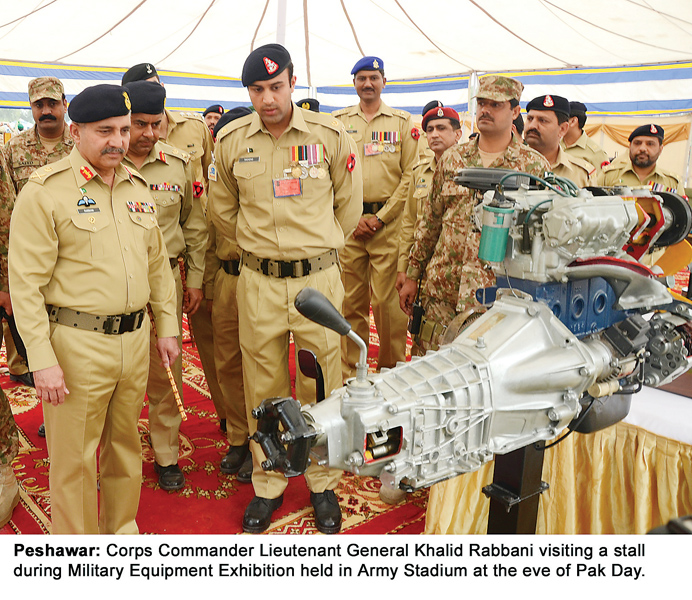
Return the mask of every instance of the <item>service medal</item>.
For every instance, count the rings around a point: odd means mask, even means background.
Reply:
[[[309,176],[314,179],[317,178],[318,174],[318,170],[316,166],[312,166],[309,170]]]

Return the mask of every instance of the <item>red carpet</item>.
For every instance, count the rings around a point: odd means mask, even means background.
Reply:
[[[253,495],[252,485],[238,483],[235,476],[221,473],[218,464],[228,448],[225,435],[221,432],[194,344],[187,339],[184,345],[184,398],[188,419],[182,425],[180,435],[180,465],[186,475],[186,486],[178,492],[167,492],[160,489],[153,468],[153,453],[150,447],[146,405],[139,423],[144,455],[142,492],[137,522],[141,533],[162,534],[240,534],[243,511]],[[33,389],[9,381],[5,372],[0,378],[0,384],[10,399],[20,433],[20,452],[14,463],[15,472],[21,487],[21,502],[14,512],[12,520],[0,530],[1,534],[45,534],[50,532],[50,507],[48,487],[49,464],[45,441],[36,434],[42,419],[42,412]],[[408,495],[405,502],[393,508],[378,499],[379,479],[345,474],[336,491],[344,516],[343,534],[383,534],[387,533],[418,534],[423,532],[427,497],[427,489]],[[282,506],[275,514],[272,525],[267,533],[308,534],[317,533],[304,477],[291,479]],[[0,362],[5,365],[4,347]],[[377,344],[376,336],[370,342]]]

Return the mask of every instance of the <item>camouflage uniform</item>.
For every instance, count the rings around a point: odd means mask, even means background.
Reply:
[[[409,257],[408,278],[417,280],[424,269],[426,277],[421,293],[426,318],[446,327],[453,317],[475,303],[475,290],[493,284],[495,280],[492,270],[478,258],[480,235],[472,221],[472,210],[481,199],[480,193],[459,186],[452,180],[460,169],[482,167],[477,138],[462,145],[452,147],[445,152],[438,163],[428,198],[423,204],[422,213],[414,235],[414,244]],[[546,159],[539,153],[522,143],[518,137],[514,136],[503,155],[496,159],[489,168],[501,168],[527,172],[539,176],[550,169]]]

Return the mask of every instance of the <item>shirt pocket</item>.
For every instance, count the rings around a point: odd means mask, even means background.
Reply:
[[[151,213],[143,213],[129,212],[130,219],[135,226],[132,228],[135,245],[136,250],[141,254],[148,254],[148,242],[150,235],[150,230],[158,226],[158,223],[155,215]]]
[[[238,183],[239,192],[241,197],[252,197],[256,193],[260,192],[259,185],[263,179],[263,176],[266,170],[266,163],[260,161],[244,162],[236,161],[233,166],[233,173]]]
[[[112,253],[114,249],[108,241],[110,237],[107,228],[112,225],[111,221],[105,214],[98,212],[92,213],[80,213],[71,217],[75,242],[80,249],[84,250],[90,248],[90,257],[96,259],[103,258],[107,253]]]
[[[158,223],[168,223],[172,220],[176,222],[180,220],[182,197],[181,193],[177,191],[165,191],[167,192],[158,191],[154,197],[157,209]]]

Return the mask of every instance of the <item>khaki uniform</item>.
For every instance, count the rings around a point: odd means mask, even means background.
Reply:
[[[150,193],[156,205],[157,219],[166,245],[169,263],[176,284],[178,326],[182,328],[183,287],[177,257],[185,256],[187,287],[202,289],[204,267],[204,252],[207,240],[206,226],[200,202],[193,199],[192,179],[189,155],[163,142],[157,142],[138,171],[147,181]],[[167,373],[161,363],[156,347],[156,332],[152,331],[150,342],[150,363],[147,390],[151,440],[157,462],[161,467],[176,464],[178,459],[178,435],[181,419]],[[171,367],[179,392],[183,395],[182,366],[182,352]],[[126,156],[124,163],[133,169],[136,168]],[[182,335],[178,340],[179,346],[182,350]]]
[[[237,287],[240,255],[236,244],[227,239],[217,235],[215,226],[208,219],[209,242],[207,247],[204,290],[206,299],[213,301],[211,320],[214,332],[214,359],[217,377],[221,390],[220,398],[224,403],[215,407],[220,417],[226,419],[226,435],[231,446],[245,445],[248,440],[248,414],[246,410],[242,371],[242,361],[239,334]]]
[[[119,165],[112,188],[106,185],[75,147],[69,157],[35,171],[19,196],[12,218],[9,264],[11,293],[18,327],[26,346],[32,372],[59,364],[69,393],[63,405],[44,404],[48,450],[51,459],[50,480],[53,533],[138,533],[135,521],[141,486],[141,445],[137,425],[142,406],[148,370],[147,349],[149,322],[145,317],[142,328],[115,336],[49,322],[47,304],[93,315],[117,315],[144,310],[150,301],[159,335],[168,337],[180,334],[175,314],[174,286],[163,240],[145,181],[137,174]],[[100,446],[100,503],[97,491],[97,450]]]
[[[167,110],[168,128],[166,142],[182,150],[191,156],[192,171],[199,199],[206,212],[209,167],[213,161],[213,140],[208,128],[199,114],[187,112],[172,112]],[[217,410],[219,418],[225,418],[224,414],[218,413],[219,408],[225,404],[216,374],[216,368],[214,360],[214,338],[211,317],[206,310],[200,309],[188,319],[192,335],[196,344],[212,400]]]
[[[413,242],[416,222],[422,211],[422,205],[428,195],[437,164],[437,161],[434,154],[423,159],[413,168],[411,184],[409,188],[409,193],[403,213],[399,238],[399,248],[397,272],[407,272],[409,255]]]
[[[69,155],[74,144],[69,131],[69,127],[66,124],[63,134],[63,140],[59,142],[51,149],[46,148],[41,142],[36,126],[22,132],[10,139],[2,150],[9,168],[12,183],[16,194],[20,192],[28,180],[33,171],[40,167],[57,161]],[[29,370],[24,360],[17,351],[7,323],[3,322],[3,326],[7,355],[7,362],[11,373],[17,375],[25,374]]]
[[[559,146],[557,159],[550,169],[556,176],[567,178],[574,182],[580,188],[596,185],[596,179],[597,171],[595,166],[582,159],[571,156]]]
[[[293,334],[296,350],[306,348],[314,352],[322,366],[327,392],[341,386],[340,353],[340,335],[301,316],[294,307],[294,298],[300,290],[309,286],[321,291],[339,310],[344,298],[338,265],[326,256],[331,251],[342,251],[345,237],[352,234],[362,210],[362,176],[355,146],[338,121],[328,115],[307,111],[294,106],[290,123],[278,140],[267,131],[257,114],[239,118],[226,125],[217,136],[216,157],[217,181],[211,184],[211,212],[217,235],[225,237],[242,249],[243,261],[237,286],[239,330],[246,404],[249,412],[266,398],[291,395],[290,378],[288,366],[289,334]],[[288,482],[280,473],[263,471],[261,465],[264,455],[259,446],[252,441],[253,467],[253,484],[257,497],[276,498],[282,494]],[[341,472],[312,464],[305,475],[312,492],[320,493],[337,485]],[[321,161],[304,169],[323,176],[299,179],[291,175],[303,172],[293,159],[305,145],[314,151]],[[297,277],[281,277],[277,263],[267,263],[267,274],[248,266],[253,260],[300,261],[279,263]],[[299,380],[297,395],[301,402],[314,401],[314,383],[309,396],[306,385]],[[250,434],[256,430],[256,420],[248,418]],[[298,264],[303,274],[306,264],[311,266],[310,273],[300,276]]]
[[[609,158],[606,152],[595,142],[582,131],[582,134],[573,145],[568,146],[561,140],[561,147],[570,155],[584,160],[591,164],[599,171],[609,163]]]
[[[414,234],[414,243],[410,253],[407,277],[416,280],[425,272],[421,295],[426,319],[442,327],[448,325],[455,315],[476,304],[475,293],[478,288],[494,284],[495,278],[491,269],[478,258],[480,235],[472,219],[472,210],[481,199],[480,194],[468,188],[458,186],[453,180],[460,169],[482,167],[477,138],[464,144],[451,147],[443,154],[436,169],[427,202],[423,202],[423,209]],[[550,167],[542,155],[521,142],[517,136],[513,136],[512,140],[502,155],[494,160],[490,167],[517,170],[540,176]],[[440,332],[437,328],[432,339],[421,339],[424,348],[435,347]]]
[[[657,162],[653,171],[642,181],[633,169],[631,161],[629,157],[616,160],[612,163],[604,168],[598,179],[599,185],[606,186],[613,186],[622,185],[634,188],[647,188],[656,191],[669,191],[684,195],[685,191],[683,186],[681,177],[667,170],[660,168]]]
[[[8,281],[8,254],[10,219],[15,201],[15,193],[4,156],[0,155],[0,291],[9,292]],[[18,450],[18,433],[9,402],[1,388],[0,390],[0,471],[4,465],[11,465],[12,460],[16,457]],[[0,493],[4,490],[0,480]]]
[[[342,256],[343,280],[346,293],[344,304],[344,316],[351,324],[355,332],[368,344],[370,329],[369,311],[371,305],[380,341],[378,367],[392,367],[406,358],[406,334],[408,319],[399,306],[399,297],[395,287],[401,214],[407,199],[412,169],[418,155],[418,141],[421,131],[414,126],[411,115],[405,111],[393,109],[382,102],[377,114],[368,122],[358,104],[333,113],[343,124],[358,148],[358,157],[363,161],[363,202],[375,205],[363,207],[363,216],[375,215],[386,224],[367,241],[360,241],[348,236]],[[343,337],[342,344],[342,369],[344,378],[354,376],[359,354],[357,346]],[[381,140],[380,147],[386,151],[370,152],[373,140]]]

